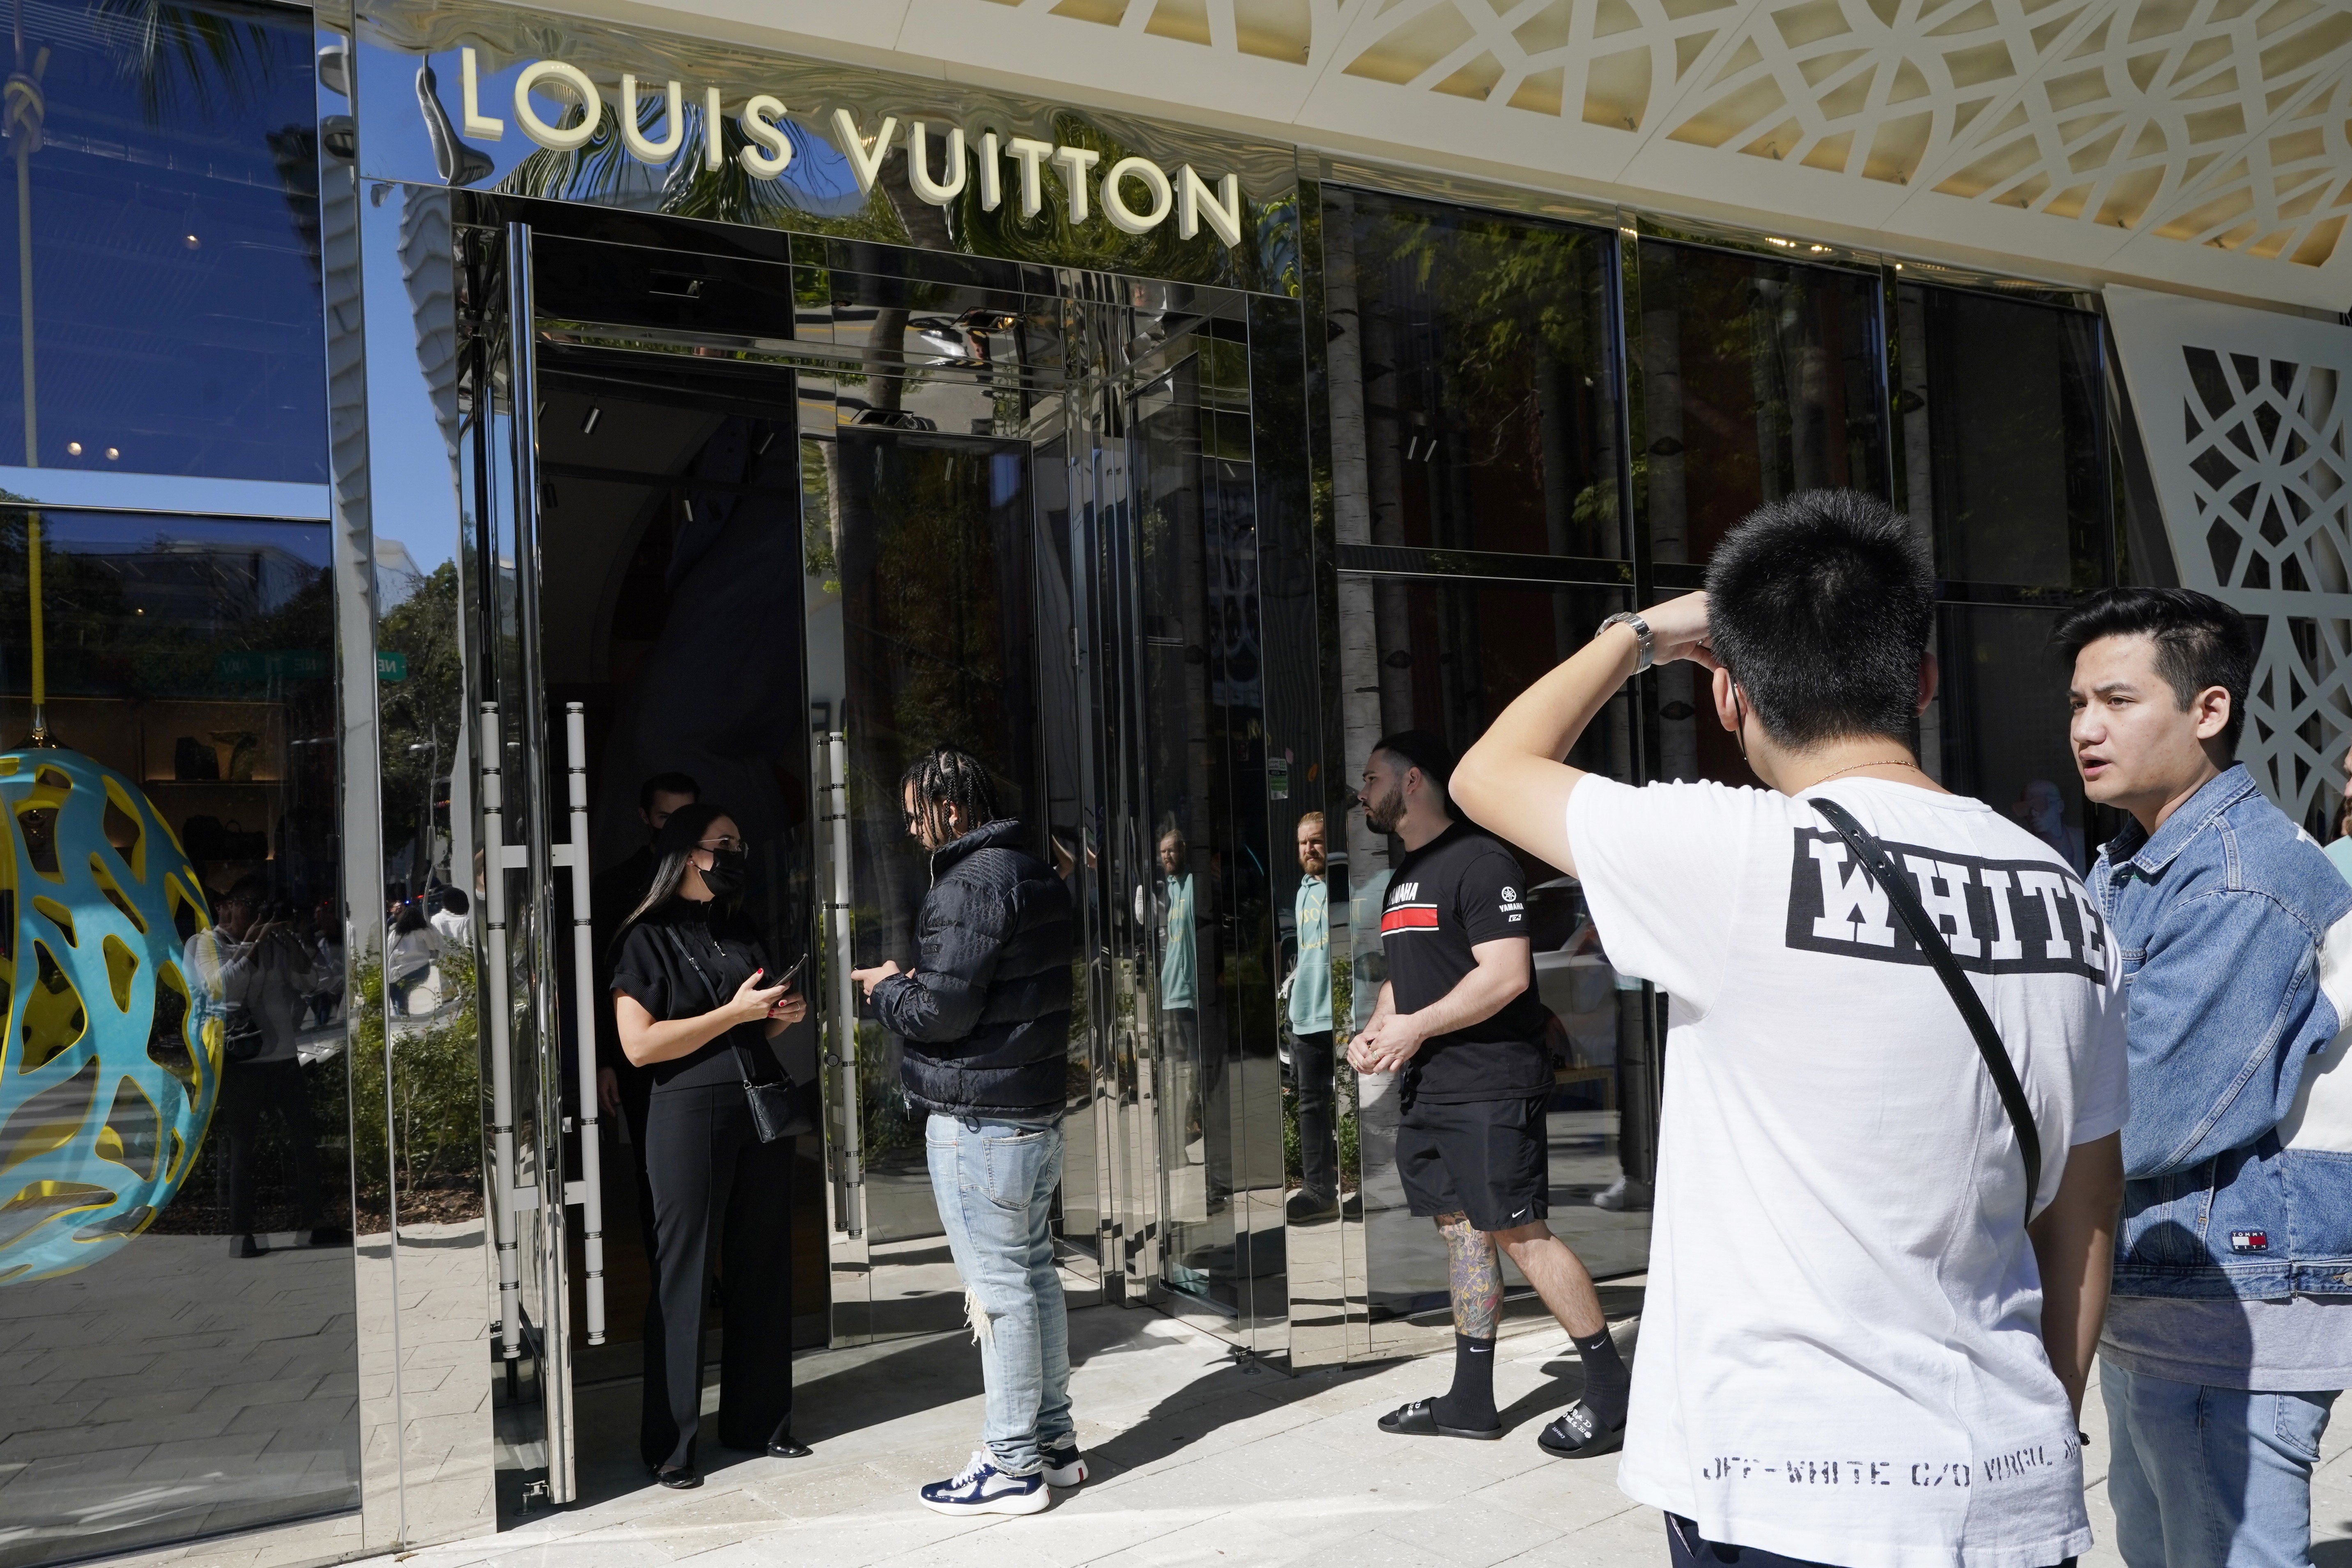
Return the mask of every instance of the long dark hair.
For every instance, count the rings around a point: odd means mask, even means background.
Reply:
[[[645,897],[625,919],[615,934],[615,943],[635,923],[675,897],[682,883],[689,858],[716,820],[732,815],[724,806],[710,802],[698,802],[682,807],[669,816],[654,839],[655,871]]]

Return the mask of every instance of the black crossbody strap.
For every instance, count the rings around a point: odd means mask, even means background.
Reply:
[[[2027,1178],[2026,1219],[2031,1222],[2042,1171],[2040,1139],[2019,1078],[1990,1018],[1937,926],[1923,907],[1910,877],[1896,869],[1884,847],[1841,804],[1817,796],[1807,802],[1831,822],[1862,867],[1884,891],[1919,948],[1932,964],[1970,1030],[2017,1136]]]

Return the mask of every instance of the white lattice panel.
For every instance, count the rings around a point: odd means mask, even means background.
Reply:
[[[2263,623],[2242,757],[2274,800],[2299,822],[2330,804],[2344,786],[2343,758],[2352,729],[2352,329],[2162,293],[2116,287],[2107,290],[2108,310],[2183,584],[2215,594]]]
[[[1421,162],[1432,152],[1591,189],[1727,204],[1777,227],[1806,219],[2310,305],[2352,304],[2352,0],[883,0],[874,8],[780,0],[772,25],[825,32],[832,13],[870,44],[881,12],[898,12],[895,47],[904,54],[1105,94],[1181,119],[1203,108],[1282,128],[1301,142]]]

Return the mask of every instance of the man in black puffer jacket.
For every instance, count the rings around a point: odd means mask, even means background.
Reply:
[[[1046,864],[1018,848],[1025,834],[1018,821],[998,818],[987,770],[970,755],[940,747],[916,762],[901,782],[907,830],[931,852],[932,885],[919,914],[917,966],[903,973],[895,961],[852,972],[885,1027],[904,1040],[903,1082],[909,1103],[928,1113],[927,1150],[936,1204],[967,1294],[967,1314],[982,1350],[986,1401],[984,1444],[961,1475],[919,1489],[924,1506],[947,1514],[1037,1512],[1049,1503],[1048,1487],[1075,1487],[1087,1478],[1071,1416],[1066,1319],[1048,1224],[1062,1166],[1065,1078],[1072,992],[1073,914],[1068,890]]]

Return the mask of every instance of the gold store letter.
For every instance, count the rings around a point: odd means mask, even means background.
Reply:
[[[754,178],[770,181],[778,177],[792,162],[793,146],[776,123],[786,112],[785,105],[770,95],[756,95],[746,101],[738,124],[749,144],[740,150],[737,157],[742,168]]]
[[[665,105],[667,131],[666,140],[656,142],[645,136],[638,120],[637,78],[628,73],[622,76],[618,111],[622,139],[630,154],[647,164],[665,164],[682,146],[685,135],[681,84],[674,80],[667,82]]]
[[[463,132],[467,137],[495,141],[501,139],[505,128],[503,120],[483,115],[479,110],[477,51],[469,47],[461,49]]]
[[[525,66],[515,79],[514,102],[516,120],[530,140],[552,151],[573,151],[584,146],[593,137],[601,122],[602,99],[591,79],[576,67],[556,59],[542,59]],[[583,106],[580,122],[567,129],[551,125],[541,118],[530,100],[531,91],[542,78],[551,78],[567,85]]]
[[[1236,175],[1229,172],[1221,177],[1214,193],[1188,163],[1178,170],[1178,231],[1181,238],[1194,238],[1202,219],[1228,248],[1239,245],[1241,237],[1242,202]]]
[[[846,108],[835,109],[834,116],[835,128],[864,194],[870,195],[887,155],[898,123],[895,117],[885,116],[876,135],[872,140],[870,152],[853,113]]]

